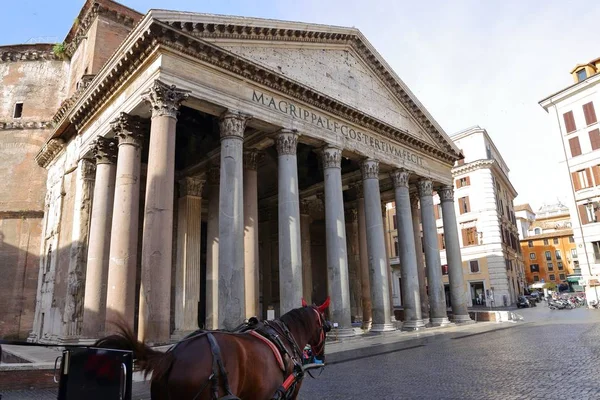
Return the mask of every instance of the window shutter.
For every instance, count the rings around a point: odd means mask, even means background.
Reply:
[[[596,186],[600,185],[600,166],[597,165],[592,167],[592,172],[594,177],[594,181]]]
[[[457,188],[461,188],[460,179],[457,179],[455,182],[456,189]]]
[[[470,184],[470,178],[468,175],[466,178],[466,186],[469,186]]]
[[[569,140],[569,144],[572,157],[575,157],[581,155],[581,149],[578,137],[574,137],[570,139]]]
[[[567,133],[568,133],[572,132],[576,130],[576,127],[572,111],[563,114],[563,115],[565,126]]]
[[[574,172],[570,175],[572,175],[573,186],[574,186],[575,191],[577,191],[581,189],[581,185],[579,181],[578,173],[576,172]]]
[[[592,176],[590,168],[586,168],[585,171],[587,178],[588,183],[586,187],[591,187],[593,186],[592,181]]]
[[[588,224],[589,222],[587,215],[586,205],[578,205],[578,209],[582,225]]]
[[[434,205],[434,216],[436,220],[439,219],[439,206],[435,204]]]
[[[594,107],[593,102],[589,102],[591,103],[584,104],[583,107],[584,114],[587,126],[597,122],[597,120]]]
[[[471,211],[470,207],[469,198],[468,196],[464,198],[464,200],[466,204],[467,213]]]
[[[462,241],[463,246],[467,246],[467,236],[466,229],[461,229]]]
[[[600,129],[595,129],[591,131],[590,130],[589,134],[592,150],[595,150],[600,148]]]
[[[459,214],[463,214],[464,213],[464,209],[463,205],[464,201],[464,198],[460,198],[458,199],[459,205]]]
[[[443,249],[442,242],[442,234],[438,233],[437,235],[438,243],[438,249],[441,250]]]

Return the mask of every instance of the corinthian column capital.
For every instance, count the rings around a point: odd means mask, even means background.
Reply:
[[[452,203],[454,200],[454,190],[453,186],[449,185],[445,185],[440,187],[437,191],[438,194],[440,198],[441,202],[451,201]]]
[[[352,187],[355,189],[356,193],[356,198],[359,199],[364,197],[364,189],[363,182],[361,182],[363,181],[353,182]]]
[[[278,155],[296,155],[298,137],[299,135],[296,130],[281,129],[277,134],[276,139],[276,146]]]
[[[150,88],[142,94],[142,99],[150,104],[152,109],[152,117],[165,116],[175,118],[176,119],[181,102],[189,96],[189,91],[178,89],[173,85],[169,86],[158,80],[155,80]]]
[[[408,188],[409,184],[409,180],[411,173],[410,171],[406,170],[399,169],[394,171],[390,173],[390,176],[392,180],[394,188]]]
[[[234,138],[239,139],[243,139],[246,124],[250,116],[237,111],[229,110],[221,116],[219,122],[220,138],[221,140]]]
[[[195,177],[186,177],[180,181],[180,197],[191,196],[198,197],[202,197],[202,193],[205,182],[205,180]]]
[[[365,159],[361,165],[361,169],[363,180],[370,179],[379,179],[379,161],[372,159]]]
[[[258,150],[254,149],[252,149],[244,151],[243,155],[244,169],[253,170],[257,170],[257,167],[259,154]]]
[[[114,132],[119,145],[126,144],[135,145],[133,146],[141,147],[143,138],[143,133],[147,123],[141,118],[137,116],[133,116],[126,113],[122,112],[117,118],[110,123],[111,128]]]
[[[422,179],[420,180],[419,180],[417,185],[419,194],[419,197],[430,196],[432,196],[433,192],[433,185],[431,180],[426,179]]]
[[[327,145],[322,149],[323,165],[324,168],[341,168],[342,149]]]
[[[104,137],[98,137],[92,142],[91,148],[96,164],[115,164],[117,157],[117,142],[113,139],[108,139]]]

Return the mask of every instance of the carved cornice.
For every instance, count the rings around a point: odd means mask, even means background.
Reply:
[[[32,45],[22,44],[24,45],[0,46],[0,62],[9,62],[32,61],[53,61],[60,60],[53,51],[51,44],[36,44]]]
[[[379,161],[371,159],[366,159],[361,164],[361,168],[362,176],[363,180],[370,179],[379,179]]]
[[[116,163],[117,155],[117,145],[116,140],[112,139],[108,139],[104,137],[97,137],[91,145],[92,151],[96,164],[112,164]]]
[[[45,129],[52,128],[52,121],[0,121],[0,130],[13,130],[36,129]]]
[[[58,124],[66,115],[69,109],[80,99],[82,95],[85,91],[91,84],[93,80],[96,75],[87,74],[89,75],[83,75],[77,85],[76,91],[68,98],[62,101],[59,108],[52,119],[53,124]],[[77,127],[78,123],[74,122]]]
[[[322,149],[322,154],[323,168],[341,168],[342,150],[338,148],[330,146],[327,146]]]
[[[453,186],[448,185],[444,185],[436,189],[437,192],[440,198],[441,203],[442,202],[454,202],[454,190]]]
[[[143,140],[145,131],[147,127],[147,123],[141,118],[137,116],[133,116],[123,112],[117,118],[110,123],[111,128],[115,134],[118,141],[118,145],[128,144],[141,147]]]
[[[411,172],[407,170],[403,170],[399,169],[401,170],[397,170],[390,173],[390,177],[392,181],[394,189],[395,188],[408,188],[409,186],[409,180],[411,173]]]
[[[65,144],[63,140],[59,138],[54,139],[50,139],[47,143],[45,143],[40,152],[36,155],[35,159],[39,166],[46,168],[55,157],[65,146]]]
[[[430,196],[434,195],[433,194],[433,184],[431,180],[423,179],[422,179],[418,181],[417,185],[418,189],[419,197]]]
[[[245,150],[243,153],[243,159],[244,169],[253,170],[257,170],[257,166],[258,162],[259,154],[258,150],[254,149],[249,149],[251,150]]]
[[[149,103],[152,109],[152,118],[156,117],[165,116],[173,118],[177,118],[179,108],[181,104],[189,95],[189,91],[185,90],[177,89],[175,85],[168,86],[159,80],[155,80],[150,88],[142,94],[142,99],[148,103]]]
[[[296,155],[298,138],[299,134],[296,130],[281,129],[276,135],[276,147],[278,155]]]
[[[199,60],[234,73],[242,78],[280,92],[378,133],[394,141],[420,150],[448,163],[453,163],[460,156],[447,149],[443,151],[403,131],[367,115],[362,112],[266,68],[244,59],[213,44],[198,39],[184,32],[175,30],[168,25],[158,21],[152,21],[148,28],[139,33],[139,37],[126,48],[122,49],[123,57],[119,60],[112,63],[111,69],[103,73],[103,79],[95,83],[72,113],[71,119],[78,126],[83,127],[94,114],[101,109],[104,105],[121,86],[159,46],[170,48]],[[410,112],[425,115],[406,92],[400,98]],[[392,84],[400,89],[400,84],[393,79],[387,83]]]
[[[180,180],[179,185],[180,193],[180,197],[191,196],[198,197],[202,197],[202,192],[205,184],[205,180],[195,177],[185,177],[184,179]]]
[[[247,120],[248,122],[249,117],[248,115],[241,113],[237,111],[228,110],[225,114],[222,115],[219,121],[219,125],[220,137],[221,141],[228,139],[238,139],[243,140],[244,133]]]

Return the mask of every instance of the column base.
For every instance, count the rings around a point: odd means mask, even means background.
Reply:
[[[355,336],[356,334],[354,330],[355,329],[351,327],[349,328],[335,328],[330,331],[327,336],[329,340],[330,339],[333,340],[350,338]]]
[[[392,323],[388,323],[380,324],[374,323],[371,328],[369,332],[372,333],[383,333],[396,331],[396,326]]]
[[[423,329],[426,327],[426,323],[421,319],[419,320],[415,320],[403,322],[401,330],[404,331],[414,331]]]
[[[361,328],[366,331],[368,331],[370,330],[372,325],[372,321],[363,321]]]
[[[430,320],[429,326],[434,327],[441,327],[451,325],[451,324],[450,320],[446,317],[439,318],[435,318],[431,317]]]
[[[467,324],[471,324],[476,322],[472,320],[468,314],[466,315],[459,315],[453,316],[452,321],[453,322],[457,324],[461,324],[462,325]]]

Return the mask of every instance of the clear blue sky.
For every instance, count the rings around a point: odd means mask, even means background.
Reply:
[[[600,19],[600,2],[568,3],[561,0],[452,0],[411,1],[403,0],[306,0],[296,2],[284,1],[184,0],[122,0],[123,4],[142,12],[155,8],[272,18],[358,27],[449,134],[473,125],[479,125],[487,129],[511,170],[510,177],[519,195],[515,203],[530,202],[535,209],[545,202],[565,201],[570,192],[560,138],[551,134],[551,119],[537,103],[543,98],[571,84],[570,70],[578,63],[583,63],[600,56],[597,30]],[[77,0],[21,0],[2,2],[3,21],[0,25],[0,44],[22,43],[35,37],[54,37],[56,41],[62,41],[84,2]]]

